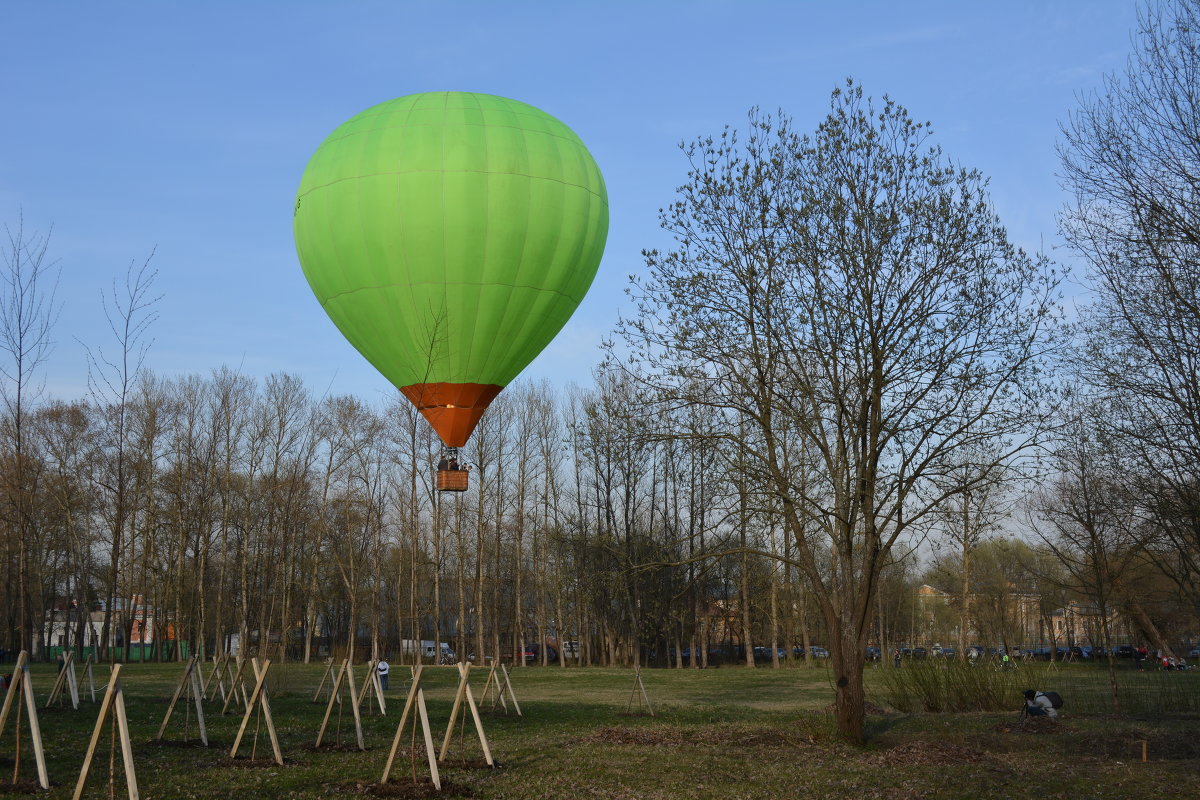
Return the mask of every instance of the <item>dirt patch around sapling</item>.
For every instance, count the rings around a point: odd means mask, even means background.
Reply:
[[[332,794],[356,794],[369,796],[418,800],[423,798],[474,797],[473,791],[469,787],[442,779],[439,791],[428,777],[423,777],[414,782],[409,779],[393,780],[386,784],[372,783],[355,783],[333,784],[327,786],[327,791]]]

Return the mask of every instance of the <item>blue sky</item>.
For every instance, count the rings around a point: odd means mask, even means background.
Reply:
[[[988,175],[996,209],[1016,242],[1032,250],[1057,247],[1055,216],[1066,200],[1056,178],[1058,125],[1105,74],[1123,68],[1137,14],[1133,2],[684,2],[303,2],[83,3],[10,0],[0,7],[0,110],[0,224],[15,225],[23,212],[26,230],[53,231],[51,252],[61,269],[56,347],[45,371],[47,393],[69,400],[86,394],[85,345],[110,345],[100,294],[153,251],[161,298],[147,365],[160,374],[203,373],[224,364],[260,378],[277,371],[298,374],[317,392],[351,393],[377,404],[393,390],[342,338],[311,295],[295,257],[291,228],[295,192],[309,155],[337,124],[377,102],[421,91],[462,90],[504,95],[538,106],[574,128],[605,174],[611,209],[609,240],[596,282],[576,316],[522,377],[588,384],[601,341],[625,306],[627,275],[643,268],[641,249],[670,245],[657,226],[657,209],[670,202],[687,169],[677,143],[743,123],[748,108],[783,109],[808,130],[827,113],[829,93],[850,75],[875,97],[886,93],[934,127],[935,139],[951,158]]]

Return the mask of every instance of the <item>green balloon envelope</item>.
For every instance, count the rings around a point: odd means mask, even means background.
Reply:
[[[304,172],[294,210],[294,232],[298,255],[308,282],[326,312],[352,345],[423,410],[447,443],[459,447],[490,400],[542,351],[568,320],[594,280],[609,228],[607,196],[601,172],[579,138],[563,122],[527,104],[491,95],[456,92],[411,94],[374,106],[340,125],[317,149]],[[468,386],[485,387],[481,392],[459,390]]]

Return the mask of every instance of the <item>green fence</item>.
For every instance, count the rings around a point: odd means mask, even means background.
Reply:
[[[130,663],[155,660],[156,656],[156,645],[145,644],[130,646],[127,660],[124,646],[111,648],[113,658],[118,662],[126,662]],[[76,650],[76,648],[56,646],[46,648],[50,661],[56,661],[65,650]],[[81,663],[90,655],[95,655],[96,648],[89,646],[76,651],[75,660],[77,664]],[[175,642],[164,644],[164,659],[175,660]],[[182,658],[187,658],[191,655],[189,645],[186,641],[179,644],[182,650]],[[107,662],[108,657],[97,660]]]

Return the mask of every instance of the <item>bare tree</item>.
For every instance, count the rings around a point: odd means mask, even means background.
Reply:
[[[99,483],[107,491],[106,518],[110,535],[109,577],[101,638],[103,648],[111,645],[112,612],[119,588],[119,572],[127,527],[130,523],[132,503],[130,465],[128,461],[129,435],[127,418],[131,396],[152,340],[146,338],[158,314],[154,308],[161,296],[152,294],[157,270],[150,269],[153,252],[138,268],[131,262],[120,288],[115,278],[109,292],[102,295],[102,303],[115,347],[111,352],[98,345],[88,351],[88,377],[89,389],[95,403],[106,411],[106,473]]]
[[[1035,493],[1032,504],[1033,528],[1061,565],[1069,587],[1091,602],[1100,621],[1102,643],[1107,657],[1110,688],[1114,711],[1120,714],[1120,700],[1113,649],[1112,618],[1121,601],[1122,588],[1131,570],[1141,559],[1134,533],[1136,522],[1129,497],[1118,474],[1114,472],[1109,448],[1089,432],[1097,426],[1077,417],[1065,430],[1066,435],[1055,454],[1056,478]]]
[[[741,419],[755,434],[742,439],[733,426],[723,436],[742,451],[753,478],[778,499],[780,513],[794,541],[794,560],[812,586],[830,636],[839,734],[848,741],[863,742],[863,660],[879,576],[898,540],[926,523],[949,494],[938,482],[963,449],[1004,440],[994,458],[1007,463],[1028,447],[1042,422],[1037,364],[1050,342],[1057,277],[1048,264],[1013,247],[991,209],[984,180],[977,172],[951,165],[937,148],[927,148],[928,129],[890,99],[877,106],[853,83],[833,94],[830,113],[811,137],[795,133],[788,118],[751,113],[745,144],[732,129],[684,148],[691,164],[688,180],[661,219],[677,242],[674,250],[646,252],[648,276],[633,278],[639,313],[619,327],[635,356],[624,361],[665,403],[696,403]],[[819,460],[814,476],[799,484],[782,455],[780,441],[792,431]]]
[[[0,303],[0,348],[7,355],[0,367],[4,380],[0,387],[0,401],[4,404],[6,431],[10,440],[11,463],[5,464],[3,472],[5,497],[6,555],[16,555],[16,581],[10,573],[8,585],[15,585],[16,609],[10,609],[5,641],[19,649],[29,649],[31,641],[31,616],[28,607],[28,540],[32,533],[32,505],[38,471],[28,460],[26,438],[30,406],[42,393],[37,373],[52,352],[51,332],[59,314],[55,298],[58,275],[55,263],[47,258],[51,233],[41,234],[26,231],[22,215],[15,230],[5,225],[7,244],[4,248],[3,299]]]
[[[1087,259],[1095,280],[1097,299],[1087,315],[1085,351],[1074,360],[1088,382],[1105,390],[1111,436],[1125,455],[1172,551],[1164,570],[1200,609],[1200,404],[1200,191],[1200,1],[1165,0],[1146,4],[1140,12],[1133,52],[1123,73],[1108,76],[1100,92],[1084,98],[1063,129],[1062,157],[1064,182],[1076,198],[1059,222],[1069,243]]]
[[[959,616],[957,657],[962,660],[967,658],[968,636],[972,628],[971,604],[973,596],[971,576],[972,556],[977,546],[998,528],[1000,522],[1009,513],[1012,504],[1006,494],[1010,481],[1017,475],[1005,468],[1005,461],[996,451],[998,443],[989,441],[979,453],[964,448],[957,462],[951,465],[942,480],[942,486],[950,493],[936,514],[942,535],[955,546],[959,569]]]

